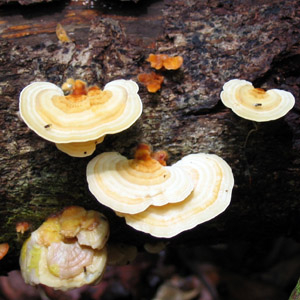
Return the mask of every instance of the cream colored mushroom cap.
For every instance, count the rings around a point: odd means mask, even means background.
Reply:
[[[40,136],[50,141],[57,143],[83,142],[95,140],[104,135],[118,133],[128,128],[138,119],[142,111],[142,103],[138,93],[138,85],[132,80],[119,79],[106,84],[103,91],[99,91],[87,97],[83,97],[80,101],[68,102],[62,90],[54,84],[46,82],[34,82],[24,88],[20,95],[20,100],[19,104],[20,114],[25,123]]]
[[[223,159],[216,155],[200,153],[198,154],[191,154],[183,158],[175,164],[175,166],[189,170],[195,182],[195,187],[193,191],[184,201],[177,203],[172,203],[159,207],[155,206],[151,206],[146,210],[138,214],[117,214],[120,216],[124,216],[127,224],[138,230],[152,235],[158,237],[170,238],[184,231],[192,228],[215,217],[224,211],[230,203],[234,180],[232,172],[230,167]]]
[[[36,230],[31,235],[23,245],[21,250],[20,261],[21,272],[25,282],[32,285],[43,284],[61,290],[66,290],[98,282],[101,278],[105,268],[107,260],[107,253],[106,244],[109,233],[109,225],[105,216],[98,212],[92,210],[86,211],[84,208],[73,206],[66,209],[61,213],[49,218]]]
[[[295,103],[295,98],[291,93],[283,90],[275,89],[271,89],[266,91],[262,89],[253,87],[252,83],[245,80],[233,79],[224,84],[223,89],[220,95],[222,101],[224,105],[232,109],[234,113],[243,118],[259,122],[270,121],[283,117],[288,111],[292,109]]]
[[[107,249],[105,247],[100,250],[93,250],[92,254],[90,249],[82,248],[77,242],[75,246],[61,242],[53,244],[49,247],[44,246],[37,243],[34,237],[30,237],[24,244],[21,251],[20,262],[21,272],[25,283],[32,285],[44,284],[55,289],[66,291],[67,290],[77,288],[87,284],[93,284],[99,281],[101,278],[105,269],[107,260]],[[54,259],[57,263],[49,266],[49,258]],[[76,268],[76,276],[69,276],[72,269]],[[63,275],[56,274],[54,273],[60,273]],[[83,269],[80,273],[79,269]]]
[[[184,200],[190,194],[194,187],[192,181],[188,172],[178,167],[164,167],[157,161],[153,159],[144,163],[142,161],[133,159],[129,160],[117,152],[105,152],[95,157],[88,163],[87,170],[87,178],[89,189],[99,202],[107,206],[116,211],[124,213],[137,213],[143,211],[151,205],[155,205],[159,206]]]

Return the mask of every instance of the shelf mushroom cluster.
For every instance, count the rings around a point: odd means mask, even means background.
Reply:
[[[42,284],[52,287],[55,289],[66,290],[82,286],[82,285],[96,283],[100,280],[106,266],[107,258],[106,244],[109,234],[109,225],[105,216],[98,212],[91,210],[86,210],[77,206],[73,206],[67,208],[61,213],[47,219],[38,229],[31,233],[30,237],[23,245],[20,257],[20,264],[22,275],[26,283],[33,285]]]
[[[107,152],[94,157],[87,166],[87,179],[90,190],[99,202],[111,208],[120,216],[125,218],[127,224],[138,230],[145,232],[157,237],[169,238],[213,218],[225,210],[230,202],[234,179],[231,169],[225,161],[216,155],[200,153],[187,155],[179,161],[171,166],[164,166],[155,159],[157,155],[151,155],[150,147],[143,145],[137,149],[134,159],[129,159],[115,152]]]
[[[80,80],[69,80],[63,86],[65,90],[69,90],[70,94],[65,96],[63,89],[49,82],[34,82],[25,87],[21,92],[19,105],[21,117],[28,126],[40,136],[49,141],[56,143],[58,149],[72,156],[79,157],[84,157],[92,154],[97,144],[103,141],[105,135],[118,133],[130,127],[140,116],[142,112],[142,103],[138,93],[138,86],[133,80],[127,80],[121,79],[112,81],[106,84],[103,91],[95,86],[87,88],[86,83]]]

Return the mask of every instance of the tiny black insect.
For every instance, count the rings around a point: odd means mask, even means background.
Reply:
[[[255,107],[259,107],[262,106],[262,103],[255,103],[254,105]]]
[[[51,124],[48,124],[43,127],[45,128],[50,128],[51,126]]]

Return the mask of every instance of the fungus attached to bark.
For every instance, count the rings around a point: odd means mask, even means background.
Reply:
[[[30,224],[28,222],[24,221],[22,222],[18,222],[16,225],[16,232],[19,233],[24,234],[28,229],[29,231]]]
[[[69,81],[63,86],[64,90],[69,90],[70,94],[65,96],[63,90],[54,84],[46,82],[34,82],[23,89],[20,95],[20,114],[25,123],[40,136],[52,142],[58,144],[58,148],[72,156],[85,156],[92,153],[95,146],[106,134],[112,134],[120,132],[131,126],[139,117],[142,111],[142,103],[138,93],[138,86],[134,81],[121,79],[109,82],[102,92],[97,86],[87,88],[85,83],[79,80],[73,81]],[[75,151],[74,148],[79,144],[69,145],[64,145],[71,143],[85,143],[89,143],[80,146],[82,151]]]
[[[165,54],[150,54],[147,60],[149,62],[150,62],[152,68],[159,69],[164,68],[168,70],[175,70],[180,68],[183,63],[183,59],[181,56],[177,56],[171,57]]]
[[[71,39],[70,39],[62,25],[59,22],[56,27],[56,33],[57,37],[61,42],[65,42],[66,43],[71,42]]]
[[[135,154],[135,158],[130,160],[116,152],[108,152],[98,155],[89,162],[87,168],[87,179],[90,190],[99,202],[109,207],[118,212],[134,214],[143,211],[151,205],[161,206],[171,202],[173,203],[181,201],[187,197],[191,192],[194,186],[187,171],[175,166],[163,166],[155,159],[151,157],[151,149],[146,145],[141,145],[137,150]]]
[[[138,81],[145,85],[148,91],[148,92],[153,93],[157,92],[160,89],[164,79],[165,78],[161,75],[159,75],[154,72],[150,72],[152,73],[142,73],[138,75]]]
[[[232,171],[228,164],[221,158],[216,155],[210,154],[199,153],[186,156],[173,165],[188,171],[195,184],[193,192],[183,201],[176,203],[170,203],[159,207],[152,205],[143,212],[136,214],[119,214],[117,215],[125,217],[126,223],[136,229],[150,234],[157,237],[170,238],[186,230],[193,228],[199,224],[207,221],[215,217],[224,211],[230,203],[232,190],[234,182]]]
[[[9,249],[9,244],[7,243],[1,243],[0,246],[0,260],[4,258],[7,253]]]
[[[30,237],[24,244],[21,251],[20,260],[20,264],[22,275],[26,283],[33,285],[42,284],[52,287],[55,289],[66,290],[82,286],[82,285],[95,283],[100,280],[106,266],[107,256],[106,243],[109,233],[109,227],[107,219],[100,213],[92,210],[88,211],[80,207],[73,206],[65,209],[62,213],[58,214],[47,219],[38,229],[31,233]]]
[[[266,91],[260,88],[254,88],[251,82],[245,80],[233,79],[224,84],[223,89],[220,95],[222,101],[224,105],[232,109],[234,113],[243,118],[258,122],[262,122],[274,120],[283,117],[288,111],[292,109],[295,103],[295,97],[289,92],[278,89],[271,89]]]

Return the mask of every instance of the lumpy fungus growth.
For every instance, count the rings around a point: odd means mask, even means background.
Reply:
[[[158,70],[164,68],[168,70],[175,70],[180,68],[183,63],[183,59],[181,56],[177,56],[171,57],[166,54],[150,54],[147,60],[149,62],[150,62],[152,68],[154,68]]]
[[[95,149],[97,143],[101,142],[106,134],[112,134],[120,132],[128,128],[138,119],[142,112],[142,103],[138,93],[138,86],[133,80],[115,80],[106,84],[103,91],[96,86],[87,87],[86,83],[80,80],[69,80],[63,85],[63,89],[49,82],[34,82],[24,88],[21,93],[19,106],[21,116],[25,123],[40,136],[47,140],[56,143],[57,147],[71,156],[82,157],[92,154]],[[63,92],[68,90],[69,94],[65,96]]]
[[[65,209],[60,213],[50,217],[36,230],[32,232],[30,238],[25,241],[21,250],[20,261],[21,272],[25,282],[32,285],[43,284],[54,288],[55,289],[66,290],[98,282],[103,274],[106,265],[107,257],[106,243],[109,235],[109,225],[105,216],[97,211],[89,210],[76,206],[72,206]]]
[[[254,87],[251,82],[245,80],[233,79],[224,84],[223,89],[220,95],[222,101],[224,105],[232,109],[232,111],[242,118],[258,122],[262,122],[274,120],[282,117],[292,109],[295,103],[295,98],[291,93],[283,90],[277,89],[264,90],[264,89]]]
[[[161,87],[162,84],[164,80],[164,76],[156,74],[155,72],[150,72],[152,73],[142,73],[138,75],[138,81],[145,85],[148,91],[148,92],[153,93],[157,92]]]

